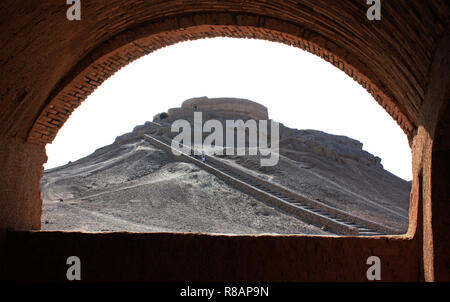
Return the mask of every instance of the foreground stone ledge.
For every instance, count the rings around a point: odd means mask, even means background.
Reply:
[[[420,273],[417,242],[405,236],[396,236],[365,238],[329,236],[283,235],[224,235],[185,233],[131,233],[125,232],[103,233],[20,231],[9,231],[7,235],[5,276],[8,276],[8,281],[66,281],[67,261],[68,256],[78,256],[81,261],[81,281],[265,281],[293,281],[297,282],[312,281],[366,281],[367,258],[374,255],[381,258],[381,281],[419,281]]]

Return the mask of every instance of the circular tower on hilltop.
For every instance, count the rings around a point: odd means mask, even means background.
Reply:
[[[257,103],[246,99],[232,98],[214,98],[201,97],[197,98],[192,98],[183,102],[181,108],[184,109],[203,112],[208,114],[209,118],[225,118],[247,117],[256,120],[268,120],[268,111],[266,107]]]

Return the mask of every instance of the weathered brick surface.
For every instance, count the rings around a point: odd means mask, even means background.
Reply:
[[[43,110],[29,134],[28,142],[45,144],[51,142],[72,111],[78,107],[82,101],[109,77],[121,68],[133,61],[162,47],[184,41],[212,37],[226,37],[263,39],[282,43],[300,48],[318,56],[340,69],[355,80],[359,84],[365,88],[374,98],[396,121],[410,140],[413,134],[414,126],[393,101],[371,81],[354,67],[328,50],[289,32],[289,30],[298,33],[298,28],[274,19],[263,23],[268,23],[277,30],[262,27],[234,25],[197,25],[185,23],[186,28],[154,34],[144,38],[133,41],[125,45],[117,45],[118,49],[103,55],[78,74],[74,74],[69,83],[54,96]],[[205,23],[208,16],[201,15],[194,20],[199,23]],[[48,114],[50,109],[56,110],[59,114],[58,118]],[[243,16],[238,20],[245,20],[245,25],[249,22]],[[261,18],[254,20],[261,23]],[[102,45],[98,51],[102,52]],[[108,47],[112,47],[109,42]]]
[[[427,77],[434,48],[445,29],[450,15],[447,2],[443,0],[432,0],[424,2],[402,0],[383,3],[383,22],[369,22],[366,17],[367,6],[359,0],[347,1],[305,0],[297,2],[283,0],[275,1],[241,1],[227,0],[145,1],[131,0],[91,1],[82,5],[82,20],[69,22],[66,18],[67,6],[64,1],[51,0],[22,3],[12,0],[4,0],[0,5],[3,44],[0,59],[3,75],[0,79],[2,111],[0,115],[0,126],[6,130],[1,136],[29,137],[29,141],[40,143],[51,141],[54,136],[54,125],[62,125],[64,119],[51,123],[44,119],[51,103],[58,99],[70,105],[55,104],[57,110],[67,117],[82,100],[118,68],[143,55],[176,42],[218,36],[257,38],[281,42],[303,48],[322,57],[342,69],[371,91],[377,101],[390,112],[408,134],[415,131],[418,124],[420,108],[427,85]],[[49,130],[43,133],[34,128],[39,118]]]
[[[0,4],[1,51],[0,56],[0,131],[2,176],[0,180],[1,205],[0,218],[0,264],[5,270],[0,271],[0,280],[64,280],[65,256],[75,253],[93,264],[86,273],[86,280],[187,280],[354,281],[365,280],[360,266],[369,255],[378,255],[382,260],[382,281],[450,280],[449,249],[448,155],[449,149],[448,105],[450,96],[449,36],[450,4],[444,0],[413,1],[403,0],[382,2],[382,21],[367,21],[366,16],[367,5],[361,0],[335,1],[323,0],[279,1],[191,0],[178,1],[136,0],[82,1],[82,21],[67,21],[65,0],[31,1],[2,0]],[[231,37],[264,39],[295,46],[315,54],[342,70],[370,92],[374,98],[398,123],[410,140],[413,158],[413,181],[411,195],[410,224],[407,236],[368,239],[307,236],[217,236],[193,234],[101,234],[12,232],[5,240],[6,228],[38,229],[40,224],[39,180],[45,158],[44,145],[51,141],[75,108],[113,73],[130,62],[157,49],[179,42],[210,37]]]
[[[15,231],[8,233],[6,255],[9,260],[4,267],[9,281],[65,282],[67,267],[66,262],[68,255],[77,255],[82,260],[81,277],[83,282],[159,282],[163,281],[194,282],[335,282],[367,282],[366,273],[369,266],[365,263],[368,257],[376,254],[381,260],[381,279],[386,282],[420,281],[420,264],[418,260],[417,242],[396,237],[391,237],[380,239],[374,238],[302,236],[276,236],[272,235],[244,236],[180,233],[100,233]]]

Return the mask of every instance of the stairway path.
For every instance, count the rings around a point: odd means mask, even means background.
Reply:
[[[209,156],[205,163],[190,154],[182,152],[179,159],[193,163],[202,168],[212,173],[234,187],[257,198],[265,203],[275,207],[296,217],[301,220],[325,229],[331,232],[342,235],[377,236],[388,234],[401,234],[399,230],[393,229],[383,226],[371,221],[365,220],[350,214],[316,201],[311,200],[276,184],[274,184],[238,169],[216,158]],[[157,137],[153,135],[143,134],[143,138],[159,148],[172,153],[171,140],[166,137]]]

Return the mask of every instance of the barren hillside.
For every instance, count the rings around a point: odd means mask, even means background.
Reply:
[[[190,163],[178,161],[176,157],[159,149],[143,139],[142,134],[149,133],[168,138],[175,136],[170,131],[171,120],[164,116],[164,121],[149,122],[136,128],[131,132],[118,137],[114,143],[97,150],[91,155],[63,166],[45,171],[41,182],[43,201],[42,230],[118,231],[149,232],[196,232],[242,234],[275,233],[282,234],[330,234],[319,227],[311,225],[230,186],[215,176]],[[383,169],[379,158],[363,150],[361,143],[348,137],[331,135],[320,131],[291,129],[280,124],[280,160],[275,167],[261,167],[257,156],[223,156],[216,158],[236,168],[284,187],[316,201],[359,217],[406,232],[408,221],[410,183],[399,178]]]

